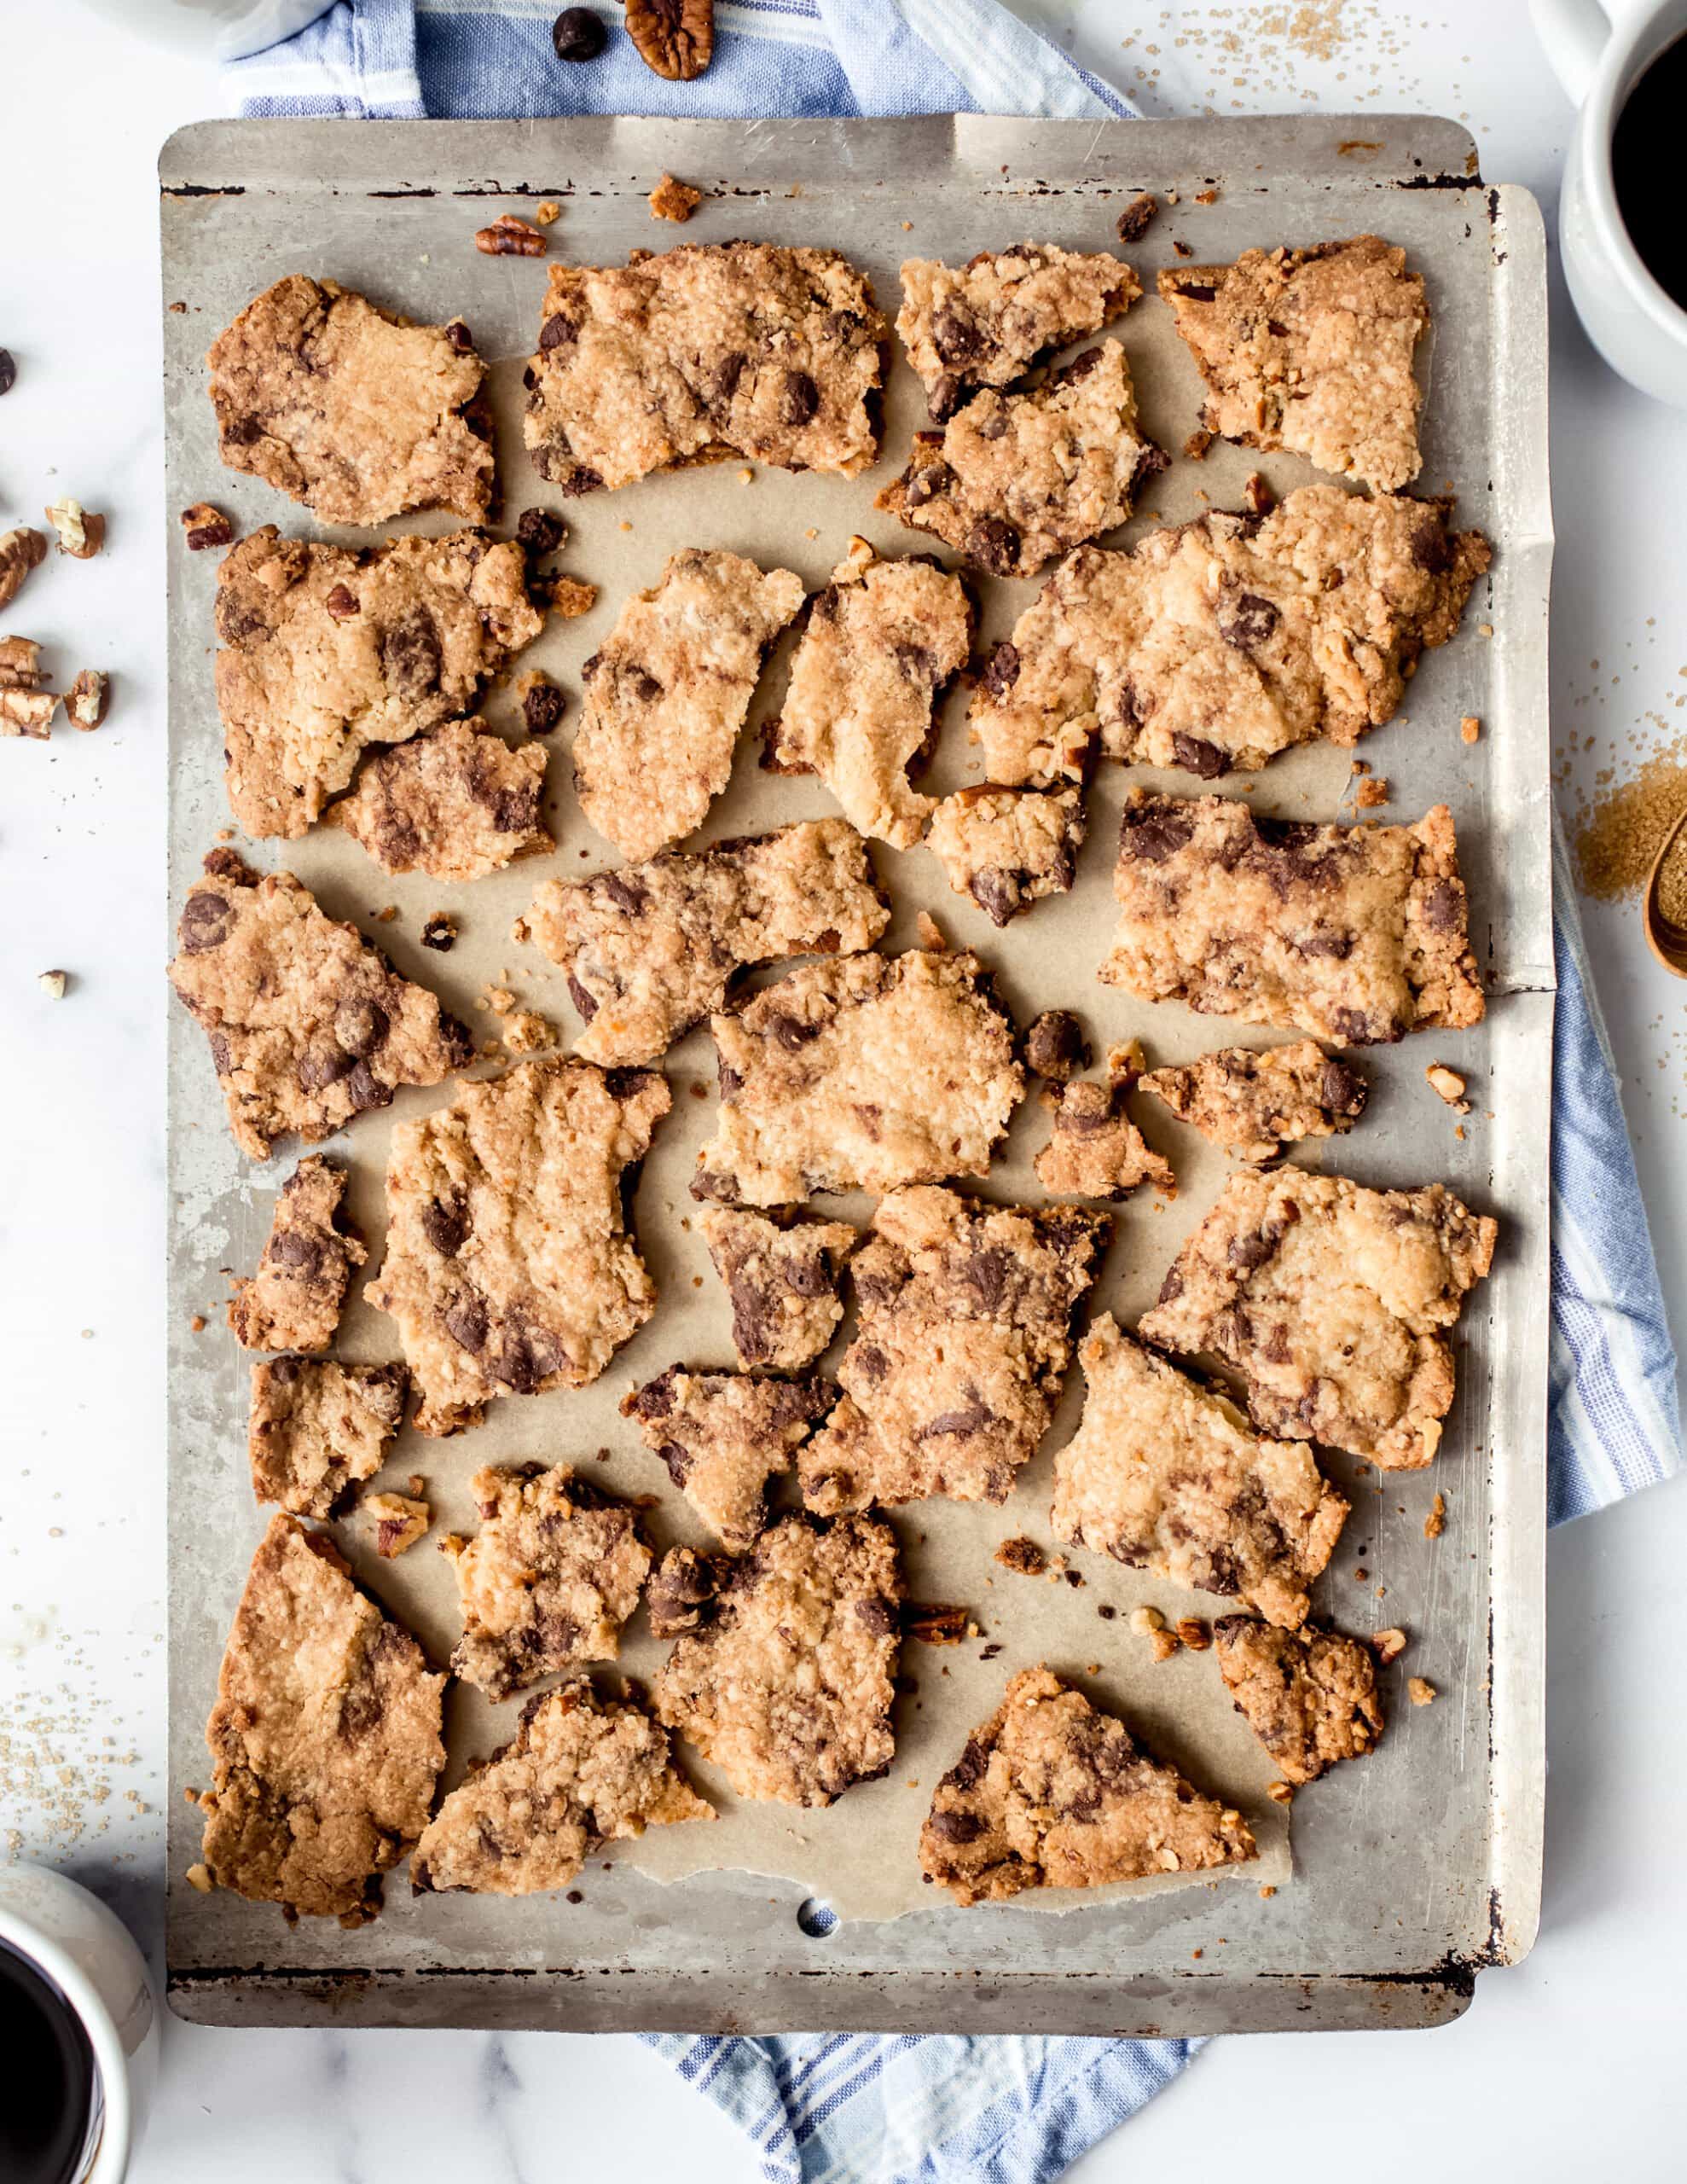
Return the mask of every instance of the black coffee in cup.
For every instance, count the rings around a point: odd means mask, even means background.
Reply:
[[[1674,137],[1687,105],[1687,37],[1678,38],[1652,62],[1629,94],[1618,119],[1612,142],[1613,179],[1619,210],[1636,251],[1658,283],[1676,303],[1687,310],[1687,233]]]
[[[0,2095],[0,2177],[8,2184],[72,2184],[82,2173],[97,2130],[97,2072],[93,2051],[82,2022],[59,1988],[34,1965],[0,1943],[0,2055],[5,2058],[5,2092]]]

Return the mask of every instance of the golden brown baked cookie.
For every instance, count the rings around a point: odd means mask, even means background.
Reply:
[[[1143,1339],[1180,1351],[1209,1350],[1244,1374],[1251,1415],[1264,1432],[1326,1443],[1388,1469],[1420,1468],[1434,1457],[1455,1389],[1452,1353],[1443,1331],[1456,1324],[1467,1293],[1489,1270],[1499,1228],[1494,1219],[1473,1214],[1441,1183],[1414,1191],[1365,1189],[1341,1176],[1284,1171],[1236,1173],[1168,1273],[1157,1305],[1140,1322]]]
[[[202,1856],[215,1882],[251,1900],[279,1903],[288,1914],[335,1916],[348,1928],[363,1925],[380,1910],[380,1876],[403,1858],[426,1827],[445,1753],[440,1734],[444,1676],[430,1671],[417,1641],[355,1586],[331,1540],[286,1514],[276,1514],[255,1554],[229,1638],[206,1738],[214,1768],[212,1787],[198,1797],[206,1817]]]
[[[521,1709],[516,1734],[448,1794],[419,1842],[410,1868],[415,1893],[461,1891],[518,1896],[564,1888],[578,1875],[587,1858],[611,1841],[637,1838],[650,1826],[713,1819],[715,1809],[693,1791],[671,1761],[668,1733],[638,1705],[601,1701],[583,1676],[528,1699]]]
[[[1125,1103],[1140,1073],[1139,1048],[1133,1043],[1108,1050],[1105,1081],[1070,1078],[1050,1098],[1054,1114],[1048,1141],[1035,1159],[1035,1173],[1051,1194],[1120,1200],[1147,1182],[1169,1197],[1176,1195],[1175,1178],[1169,1162],[1145,1140]]]
[[[658,1636],[681,1630],[653,1686],[654,1707],[662,1721],[697,1747],[742,1798],[812,1807],[829,1805],[854,1783],[884,1774],[894,1757],[893,1702],[903,1587],[895,1537],[887,1524],[869,1517],[849,1517],[829,1525],[795,1516],[771,1526],[744,1558],[700,1558],[682,1548],[671,1551],[651,1584],[652,1621]],[[671,1612],[658,1613],[665,1596]]]
[[[697,1218],[716,1273],[728,1291],[732,1310],[732,1339],[739,1366],[790,1374],[801,1372],[827,1348],[844,1314],[839,1291],[843,1265],[857,1244],[859,1233],[851,1224],[712,1205],[704,1206]]]
[[[395,876],[418,870],[441,880],[466,883],[498,870],[517,857],[550,851],[556,845],[540,817],[547,760],[542,746],[530,742],[513,747],[478,718],[446,723],[365,758],[352,791],[329,804],[323,818],[355,838],[382,870]]]
[[[1286,1780],[1296,1786],[1312,1782],[1336,1761],[1368,1754],[1383,1732],[1385,1718],[1377,1694],[1374,1660],[1368,1647],[1332,1631],[1310,1628],[1290,1633],[1246,1615],[1220,1618],[1213,1626],[1214,1647],[1223,1680],[1236,1705]]]
[[[348,1179],[345,1167],[313,1154],[301,1160],[275,1199],[270,1233],[254,1275],[237,1280],[227,1308],[229,1322],[242,1348],[315,1355],[328,1350],[337,1327],[352,1273],[368,1257],[361,1238],[341,1222],[340,1209]]]
[[[635,1420],[646,1443],[663,1459],[675,1484],[730,1551],[749,1551],[767,1524],[767,1481],[790,1471],[798,1448],[838,1399],[836,1385],[815,1375],[793,1381],[749,1373],[692,1372],[677,1364],[623,1399],[622,1413]]]
[[[736,744],[769,645],[803,604],[803,582],[789,570],[764,572],[753,562],[731,553],[689,549],[670,556],[658,586],[629,597],[609,638],[585,665],[583,719],[572,749],[575,781],[582,809],[593,826],[632,861],[650,858],[695,830],[729,777]]]
[[[654,1072],[606,1073],[587,1063],[554,1060],[520,1064],[501,1078],[462,1084],[450,1106],[394,1128],[386,1180],[389,1222],[386,1260],[365,1292],[373,1304],[392,1316],[422,1398],[414,1422],[423,1433],[447,1436],[478,1421],[490,1397],[588,1385],[654,1310],[655,1291],[627,1224],[625,1171],[641,1162],[671,1100],[666,1080]]]
[[[482,1523],[473,1539],[448,1536],[441,1548],[455,1566],[465,1628],[450,1661],[455,1674],[501,1700],[552,1674],[618,1655],[620,1629],[633,1613],[652,1560],[632,1509],[578,1478],[570,1467],[531,1463],[480,1467],[470,1481]]]
[[[863,840],[846,822],[834,819],[791,825],[765,835],[724,841],[697,853],[674,853],[573,882],[552,879],[538,883],[530,912],[513,927],[515,940],[532,943],[567,973],[570,992],[586,1026],[575,1048],[583,1057],[612,1066],[654,1061],[674,1040],[724,1005],[733,977],[743,967],[803,953],[851,955],[872,945],[890,921]]]
[[[1412,373],[1413,351],[1430,323],[1422,279],[1406,270],[1405,251],[1369,235],[1303,249],[1249,250],[1231,265],[1180,264],[1162,270],[1157,284],[1208,384],[1201,423],[1212,433],[1266,452],[1284,448],[1305,456],[1323,470],[1360,480],[1376,491],[1394,492],[1411,482],[1421,469],[1417,427],[1423,397]]]
[[[1098,975],[1148,1000],[1180,999],[1199,1012],[1297,1029],[1349,1046],[1394,1042],[1414,1029],[1470,1027],[1486,1013],[1482,985],[1468,937],[1468,903],[1450,811],[1438,805],[1412,826],[1324,826],[1258,817],[1243,801],[1215,796],[1186,799],[1135,791],[1123,813],[1114,886],[1122,913],[1112,947]]]
[[[1310,1452],[1298,1443],[1265,1441],[1249,1430],[1233,1405],[1138,1345],[1106,1313],[1096,1321],[1079,1350],[1088,1388],[1080,1429],[1056,1457],[1052,1525],[1058,1540],[1098,1552],[1174,1582],[1242,1600],[1281,1626],[1297,1627],[1308,1612],[1310,1583],[1330,1562],[1349,1506],[1321,1477]]]
[[[1007,1899],[1029,1888],[1090,1887],[1170,1873],[1203,1871],[1252,1860],[1257,1854],[1253,1835],[1238,1812],[1195,1791],[1174,1769],[1152,1757],[1118,1717],[1101,1711],[1046,1667],[1014,1676],[995,1714],[969,1739],[956,1765],[942,1776],[919,1842],[921,1870],[964,1905]]]
[[[838,1369],[845,1393],[827,1425],[797,1455],[804,1502],[824,1513],[938,1496],[965,1501],[1004,1502],[1048,1426],[1072,1355],[1075,1316],[1095,1278],[1110,1227],[1107,1216],[1081,1210],[999,1207],[938,1188],[898,1190],[882,1200],[851,1268],[859,1313],[856,1334]]]
[[[896,324],[911,365],[922,380],[934,421],[946,421],[970,388],[1009,386],[1045,352],[1098,329],[1125,311],[1143,292],[1131,267],[1106,253],[1071,253],[1055,246],[1028,242],[998,253],[981,252],[957,270],[932,260],[909,260],[900,268],[903,299]]]
[[[715,1136],[701,1151],[693,1196],[768,1206],[796,1202],[815,1190],[890,1190],[904,1184],[986,1172],[1024,1083],[1010,1025],[995,1003],[982,966],[971,953],[912,950],[891,959],[872,953],[803,966],[756,995],[739,1013],[713,1018],[722,1092]]]
[[[303,835],[331,798],[348,787],[359,756],[368,744],[397,743],[448,718],[470,714],[484,686],[542,629],[544,612],[530,599],[521,548],[468,530],[441,538],[407,536],[360,553],[281,536],[268,526],[234,546],[220,565],[217,581],[216,685],[225,741],[229,798],[236,821],[251,837]]]
[[[224,466],[261,478],[330,523],[369,526],[413,509],[443,508],[476,522],[487,516],[495,477],[490,421],[480,398],[484,368],[461,319],[442,326],[417,325],[329,281],[287,275],[256,298],[213,343],[206,359]]]
[[[864,276],[836,251],[742,242],[690,244],[617,268],[553,264],[536,353],[529,362],[525,438],[538,472],[568,494],[622,486],[660,468],[734,455],[777,467],[853,475],[869,467],[878,453],[875,407],[888,329]]]
[[[1087,832],[1081,792],[1074,785],[1046,791],[983,784],[959,790],[936,805],[925,840],[954,892],[974,900],[999,927],[1005,926],[1039,898],[1070,891],[1075,875],[1076,860]]]
[[[1273,1161],[1290,1142],[1347,1133],[1363,1113],[1368,1095],[1367,1081],[1352,1064],[1330,1055],[1313,1039],[1302,1039],[1278,1048],[1259,1050],[1237,1047],[1207,1053],[1189,1064],[1157,1069],[1141,1077],[1141,1089],[1163,1102],[1173,1113],[1211,1141],[1255,1164]]]
[[[279,1357],[252,1367],[248,1450],[254,1495],[260,1502],[275,1503],[296,1514],[327,1519],[345,1507],[360,1485],[379,1470],[403,1422],[409,1375],[402,1365],[357,1366],[326,1359]]]
[[[252,1159],[268,1159],[275,1139],[291,1131],[312,1142],[337,1130],[357,1114],[386,1105],[399,1085],[432,1085],[472,1058],[471,1037],[427,990],[403,979],[352,925],[328,919],[304,885],[284,870],[260,879],[231,849],[217,849],[205,858],[205,875],[190,887],[178,926],[178,952],[168,972],[173,986],[207,1035],[235,1142]]]

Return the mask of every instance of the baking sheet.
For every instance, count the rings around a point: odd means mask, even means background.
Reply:
[[[1400,820],[1452,803],[1493,1007],[1482,1030],[1370,1054],[1371,1111],[1322,1163],[1377,1185],[1445,1180],[1505,1223],[1499,1262],[1461,1326],[1461,1394],[1435,1469],[1389,1478],[1325,1456],[1354,1510],[1317,1604],[1351,1632],[1404,1623],[1415,1643],[1384,1680],[1392,1726],[1379,1751],[1296,1800],[1292,1872],[1266,1758],[1224,1699],[1210,1654],[1157,1664],[1128,1623],[1133,1605],[1211,1615],[1221,1604],[1077,1554],[1081,1587],[1014,1577],[989,1559],[997,1541],[1021,1531],[1045,1543],[1052,1459],[1081,1409],[1076,1370],[1053,1429],[1004,1510],[924,1504],[894,1512],[914,1600],[965,1602],[982,1629],[960,1649],[906,1648],[896,1768],[821,1813],[734,1805],[709,1768],[684,1755],[724,1818],[616,1848],[581,1877],[582,1902],[410,1897],[401,1871],[376,1925],[355,1936],[181,1885],[197,1850],[194,1815],[173,1804],[169,1959],[177,2007],[218,2022],[316,2021],[325,2007],[378,2022],[1190,2030],[1290,2023],[1422,2023],[1457,2013],[1479,1965],[1519,1955],[1532,1934],[1539,1876],[1545,1147],[1551,1019],[1545,660],[1544,253],[1533,204],[1475,181],[1470,139],[1451,124],[1372,117],[1244,123],[1077,125],[942,119],[905,123],[206,124],[171,140],[163,166],[166,369],[171,508],[210,497],[239,520],[325,535],[268,487],[220,470],[200,359],[212,335],[259,288],[289,270],[328,275],[419,318],[465,315],[493,369],[506,514],[554,502],[519,449],[519,374],[536,336],[545,262],[480,258],[471,234],[497,212],[558,199],[552,256],[617,262],[629,248],[745,235],[848,248],[894,315],[898,262],[1033,238],[1109,248],[1116,212],[1140,186],[1179,193],[1131,258],[1147,288],[1181,240],[1198,259],[1372,228],[1409,247],[1431,290],[1423,490],[1451,490],[1500,549],[1455,644],[1426,659],[1400,717],[1362,747]],[[1248,1813],[1266,1855],[1233,1876],[959,1911],[918,1883],[913,1846],[936,1779],[1015,1670],[1043,1658],[1118,1708],[1155,1748]],[[246,1362],[222,1324],[223,1269],[252,1266],[293,1150],[256,1170],[232,1150],[200,1034],[172,1010],[172,1781],[205,1779],[201,1730],[229,1617],[260,1525],[244,1461]],[[484,1429],[443,1443],[402,1436],[380,1483],[426,1476],[439,1532],[473,1525],[467,1480],[486,1461],[574,1461],[615,1491],[658,1494],[656,1542],[704,1536],[617,1407],[623,1392],[670,1362],[730,1363],[728,1316],[685,1191],[714,1113],[712,1043],[699,1031],[666,1058],[676,1101],[640,1180],[638,1229],[663,1304],[592,1390],[495,1404]],[[547,669],[571,692],[626,596],[681,545],[727,546],[820,585],[857,531],[889,553],[933,548],[871,509],[925,416],[917,383],[897,361],[879,468],[849,481],[720,465],[571,502],[562,566],[603,587],[591,616],[551,626],[517,665]],[[477,1001],[496,982],[573,1035],[562,973],[507,936],[536,879],[615,863],[567,788],[573,706],[554,744],[548,808],[559,851],[464,889],[386,876],[338,833],[263,845],[490,1040],[499,1027]],[[1078,1008],[1097,1047],[1136,1035],[1157,1064],[1254,1034],[1099,986],[1118,805],[1137,779],[1190,791],[1187,777],[1102,769],[1077,886],[1000,935],[921,851],[872,852],[897,907],[884,946],[911,945],[920,907],[989,963],[1018,1021],[1055,1002]],[[177,900],[227,818],[211,680],[212,556],[190,556],[171,539],[172,883]],[[1226,1172],[1224,1159],[1145,1100],[1139,1118],[1179,1170],[1175,1204],[1142,1193],[1123,1207],[1093,1304],[1133,1321]],[[1175,455],[1196,417],[1198,381],[1160,305],[1145,299],[1120,322],[1149,431]],[[733,782],[699,840],[833,810],[820,783],[762,774],[752,734],[783,688],[783,652],[765,676]],[[430,1542],[393,1565],[374,1560],[355,1515],[338,1530],[361,1574],[443,1659],[457,1631],[455,1582]],[[1314,474],[1301,462],[1221,447],[1156,481],[1137,526],[1235,504],[1253,468],[1282,492]],[[1296,752],[1256,778],[1256,808],[1293,816],[1342,816],[1347,753]],[[352,1213],[378,1258],[385,1152],[393,1120],[444,1103],[443,1089],[409,1093],[348,1133]],[[514,1710],[453,1691],[448,1781],[507,1734]],[[1040,1200],[1029,1168],[1048,1122],[1030,1098],[982,1193]],[[665,168],[712,191],[682,235],[650,218],[645,196]],[[954,697],[927,789],[980,778]],[[1464,1140],[1422,1077],[1432,1058],[1466,1072],[1476,1106]],[[391,1323],[358,1300],[343,1322],[342,1355],[394,1356]],[[980,641],[1006,634],[1035,586],[985,581]],[[422,921],[449,906],[463,932],[447,957],[419,947]],[[639,1615],[622,1666],[636,1676],[660,1657]],[[823,1937],[797,1917],[812,1897],[845,1914]],[[1426,1542],[1422,1519],[1437,1489],[1449,1502],[1446,1536]],[[1434,1707],[1406,1705],[1407,1672],[1438,1684]],[[1458,741],[1464,713],[1485,722],[1478,746]],[[513,729],[507,690],[485,711]],[[820,1201],[862,1221],[867,1200]]]

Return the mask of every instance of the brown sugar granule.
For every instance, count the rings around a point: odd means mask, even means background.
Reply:
[[[1444,1496],[1437,1491],[1423,1525],[1423,1537],[1432,1540],[1441,1536],[1445,1530],[1446,1516],[1446,1503]]]
[[[1574,822],[1574,844],[1579,877],[1583,891],[1599,900],[1610,901],[1637,893],[1644,887],[1672,827],[1687,807],[1687,737],[1655,751],[1632,775],[1604,787]]]

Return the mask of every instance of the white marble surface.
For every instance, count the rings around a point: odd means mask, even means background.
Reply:
[[[7,166],[0,329],[20,375],[0,410],[0,526],[67,489],[111,514],[110,551],[89,566],[59,562],[32,578],[27,622],[66,677],[85,662],[113,671],[114,712],[99,735],[5,745],[0,818],[0,1113],[13,1153],[0,1180],[0,1318],[7,1356],[0,1438],[0,1854],[40,1856],[88,1879],[154,1944],[160,1875],[164,1545],[161,1426],[163,740],[154,154],[173,126],[218,110],[212,71],[159,55],[67,0],[31,9],[6,9],[0,113]],[[1687,1560],[1687,1485],[1678,1483],[1557,1536],[1551,1549],[1551,1782],[1544,1933],[1522,1968],[1482,1978],[1472,2011],[1440,2034],[1226,2041],[1076,2172],[1088,2184],[1181,2166],[1257,2170],[1331,2147],[1377,2184],[1519,2173],[1545,2180],[1676,2174],[1687,2107],[1678,2058],[1687,1883],[1678,1844],[1687,1790],[1677,1694],[1678,1573]],[[362,2184],[684,2174],[695,2184],[754,2173],[738,2135],[629,2040],[440,2034],[225,2034],[171,2026],[159,2106],[135,2173],[143,2184],[278,2184],[332,2175]],[[1486,172],[1551,196],[1570,116],[1532,42],[1524,2],[1160,6],[1020,1],[1155,112],[1399,106],[1458,114],[1477,129]],[[1606,375],[1559,308],[1553,351],[1557,526],[1555,723],[1561,753],[1583,786],[1631,745],[1687,729],[1687,626],[1678,512],[1687,502],[1687,419],[1629,394]],[[1627,907],[1595,909],[1591,930],[1670,1294],[1687,1333],[1687,1141],[1680,1112],[1682,992],[1649,967]],[[61,966],[72,974],[64,1002],[42,999],[33,973]]]

